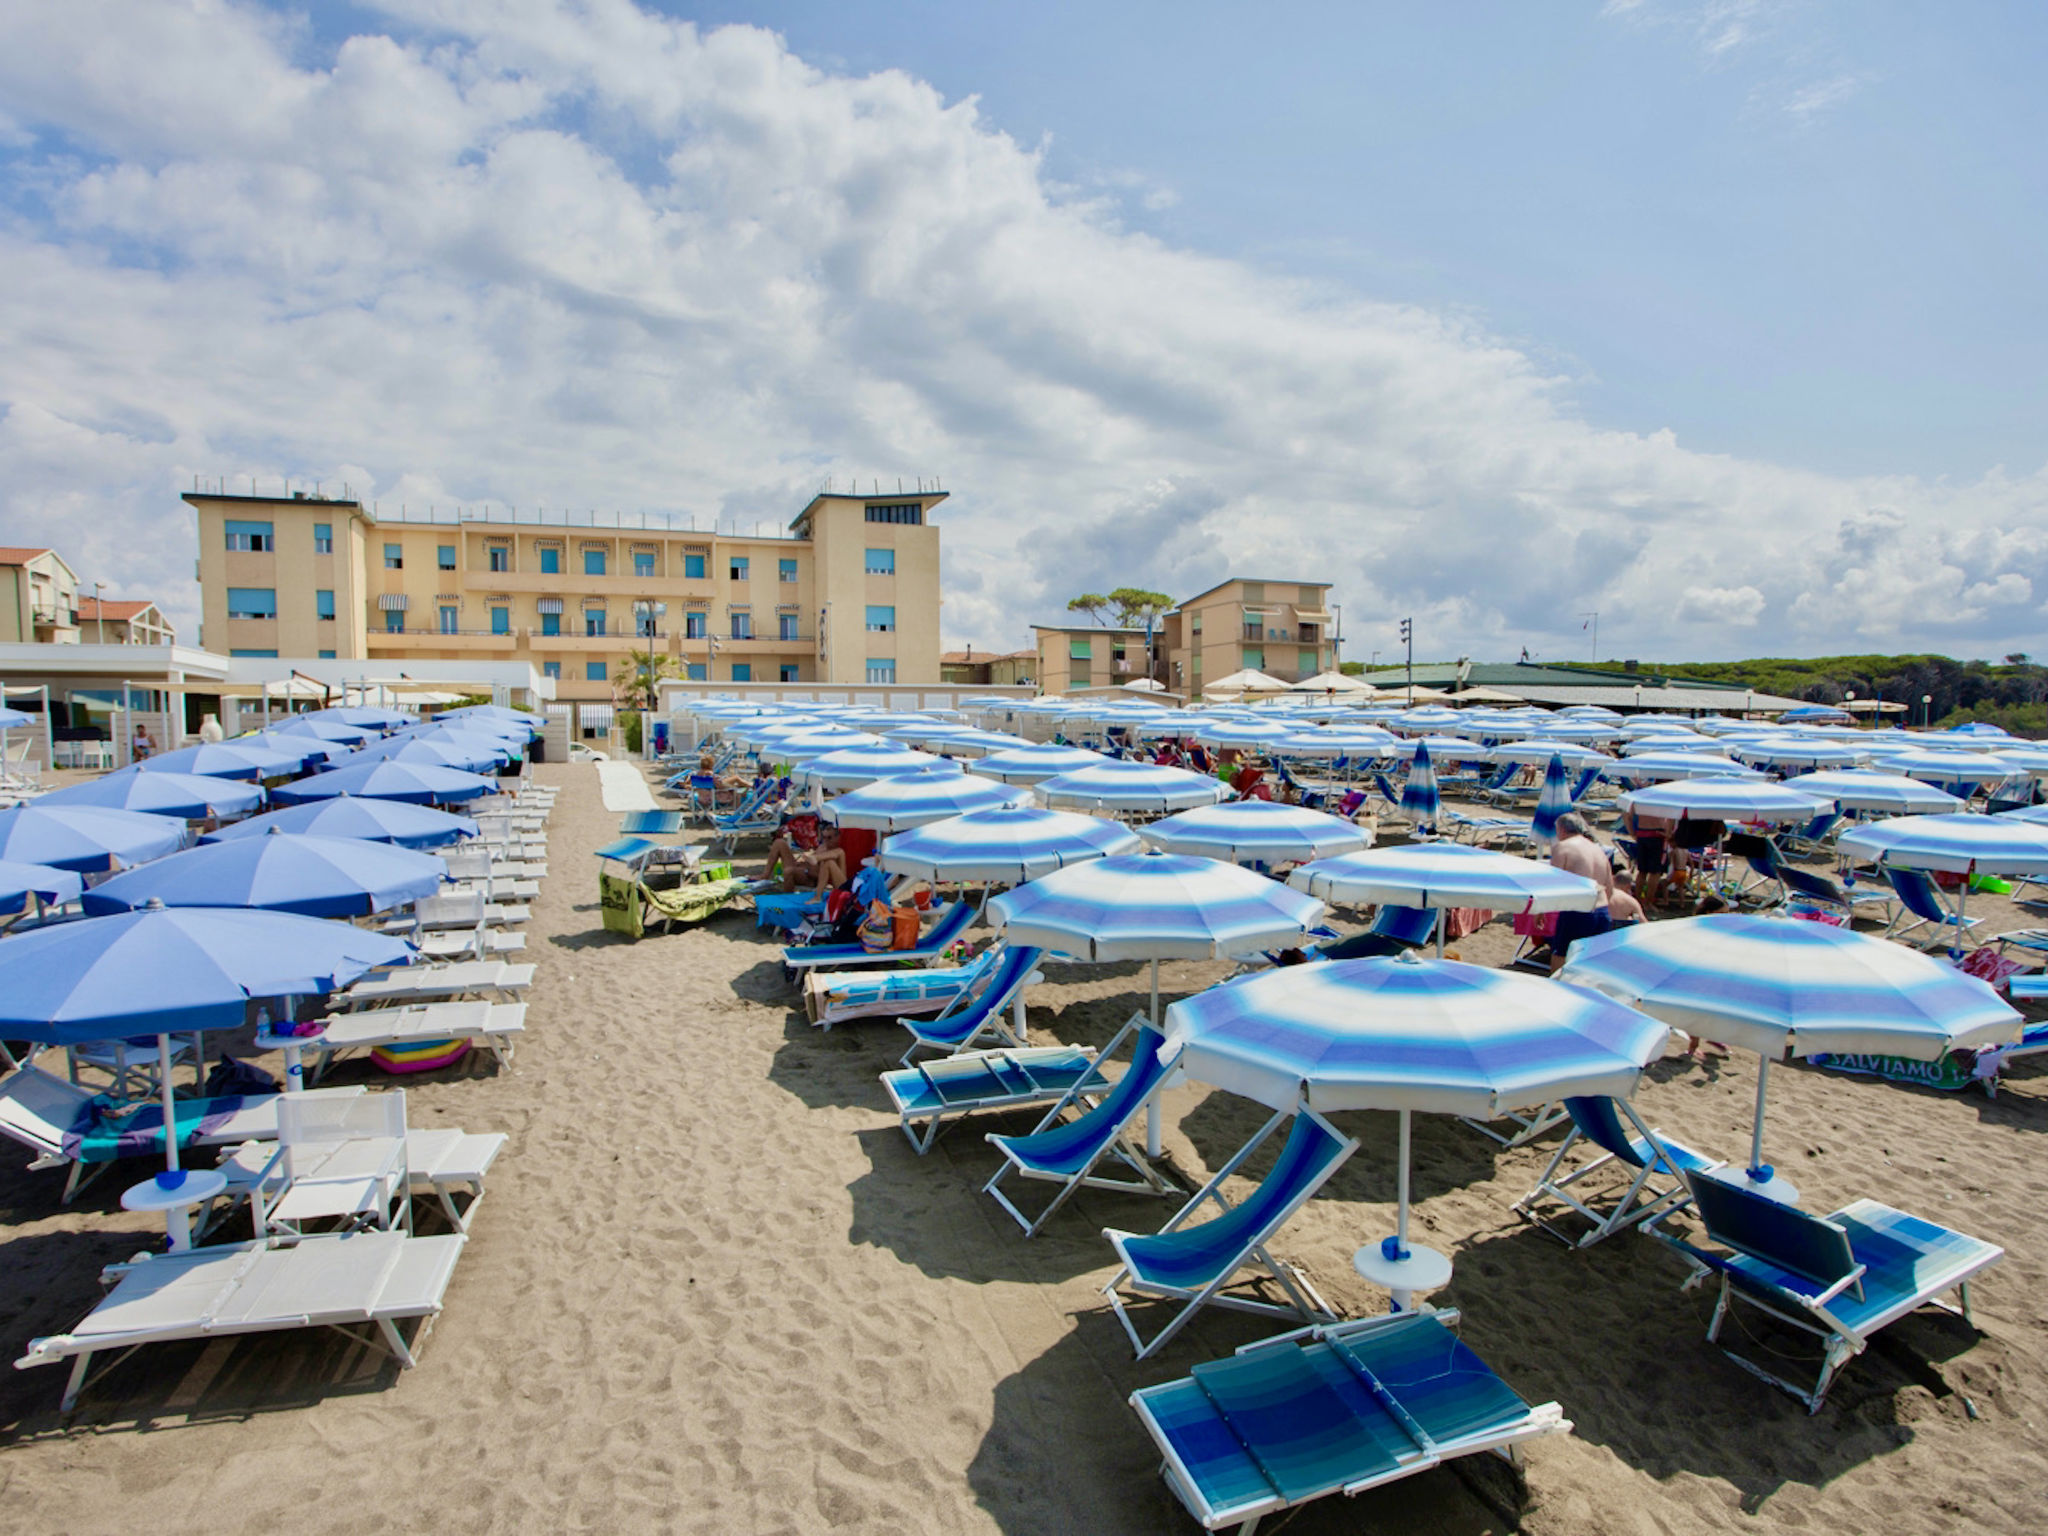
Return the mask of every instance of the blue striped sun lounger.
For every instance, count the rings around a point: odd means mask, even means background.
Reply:
[[[882,1073],[881,1081],[899,1115],[901,1128],[921,1156],[947,1125],[970,1114],[1028,1108],[1054,1102],[1093,1100],[1110,1086],[1096,1067],[1096,1054],[1083,1046],[1044,1046],[971,1052]]]
[[[1248,1536],[1263,1518],[1334,1493],[1349,1495],[1420,1473],[1459,1457],[1491,1451],[1516,1464],[1522,1441],[1571,1430],[1557,1403],[1531,1406],[1450,1331],[1456,1312],[1408,1312],[1335,1325],[1314,1327],[1244,1347],[1228,1359],[1197,1365],[1187,1378],[1141,1389],[1129,1401],[1161,1452],[1167,1483],[1205,1529],[1233,1526]]]

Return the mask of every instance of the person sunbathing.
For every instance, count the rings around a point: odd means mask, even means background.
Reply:
[[[847,882],[849,878],[845,851],[839,846],[839,832],[836,826],[826,826],[821,830],[816,848],[806,850],[779,833],[770,845],[767,868],[772,873],[780,863],[783,892],[791,893],[808,884],[820,898]]]

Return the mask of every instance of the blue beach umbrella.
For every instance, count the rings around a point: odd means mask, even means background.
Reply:
[[[878,780],[839,796],[821,808],[821,815],[843,828],[860,828],[892,833],[972,812],[996,810],[1028,803],[1029,791],[967,773],[938,771],[916,773]]]
[[[1531,837],[1536,846],[1546,848],[1557,842],[1557,825],[1559,818],[1569,812],[1573,804],[1566,770],[1561,757],[1552,755],[1545,770],[1542,786],[1532,815]]]
[[[1637,782],[1660,782],[1699,778],[1734,778],[1760,781],[1765,777],[1761,773],[1738,764],[1728,758],[1705,751],[1657,752],[1624,757],[1611,772],[1615,778]]]
[[[454,725],[463,729],[486,723],[494,729],[507,729],[523,733],[529,740],[542,734],[545,722],[538,715],[497,705],[475,705],[437,712],[433,717],[435,721]]]
[[[1036,787],[1037,794],[1049,806],[1137,814],[1158,814],[1221,801],[1233,794],[1229,787],[1210,775],[1167,766],[1119,760],[1109,760],[1042,781]]]
[[[39,722],[38,716],[0,705],[0,730],[20,728]]]
[[[2038,876],[2048,873],[2048,826],[2031,820],[1963,813],[1920,815],[1884,819],[1853,828],[1837,839],[1838,854],[1899,868],[1953,873],[1965,876],[1958,889],[1954,916],[1955,940],[1959,945],[1964,933],[1969,877],[1976,874]]]
[[[1431,832],[1440,814],[1440,798],[1434,770],[1427,745],[1418,743],[1402,789],[1400,808],[1417,832]]]
[[[1963,811],[1964,801],[1931,784],[1907,776],[1857,769],[1812,772],[1784,780],[1784,787],[1834,803],[1839,810],[1883,811],[1895,815],[1919,815]]]
[[[507,764],[520,760],[529,742],[523,732],[511,734],[487,729],[487,723],[476,728],[435,725],[411,728],[399,733],[404,739],[482,756],[491,762]]]
[[[1602,767],[1613,765],[1616,760],[1609,755],[1576,743],[1550,740],[1519,740],[1488,749],[1482,756],[1491,761],[1499,764],[1544,765],[1556,759],[1571,768]]]
[[[286,807],[204,834],[201,843],[214,843],[264,835],[272,831],[383,842],[418,850],[444,846],[478,834],[474,819],[403,801],[345,795]]]
[[[1918,952],[1875,936],[1784,917],[1726,913],[1631,926],[1575,942],[1559,978],[1593,986],[1685,1031],[1740,1045],[1761,1055],[1749,1173],[1753,1182],[1767,1183],[1773,1175],[1761,1156],[1768,1063],[1789,1055],[1873,1053],[1933,1061],[1952,1049],[2016,1041],[2021,1019],[1987,984]]]
[[[1112,760],[1101,754],[1084,748],[1046,743],[1011,748],[981,758],[973,770],[979,775],[1013,784],[1035,784],[1065,773],[1095,766]]]
[[[318,768],[348,755],[354,748],[346,743],[327,740],[303,732],[283,733],[272,731],[255,731],[232,738],[224,744],[244,749],[262,750],[297,759],[306,768]]]
[[[1778,736],[1736,742],[1732,747],[1733,756],[1748,763],[1784,767],[1803,767],[1808,769],[1849,768],[1868,761],[1872,754],[1867,747],[1854,747],[1822,739]]]
[[[1158,820],[1140,829],[1144,842],[1165,852],[1212,858],[1234,863],[1299,864],[1367,847],[1368,835],[1353,823],[1310,808],[1254,799],[1196,807]]]
[[[273,800],[287,805],[345,795],[403,800],[423,804],[461,803],[495,792],[495,781],[477,775],[429,764],[375,761],[339,768],[273,790]]]
[[[883,779],[931,771],[957,773],[961,771],[958,763],[933,755],[885,743],[869,746],[851,746],[829,751],[797,764],[792,771],[792,781],[822,790],[850,790]]]
[[[151,757],[137,766],[139,771],[184,773],[243,780],[276,777],[301,772],[309,759],[325,756],[315,739],[308,737],[305,749],[279,750],[274,744],[241,742],[204,743]]]
[[[296,716],[269,729],[265,734],[274,735],[309,735],[317,739],[348,747],[358,746],[375,738],[379,733],[373,729],[349,725],[334,719],[309,714]]]
[[[84,908],[90,916],[136,910],[158,901],[165,907],[229,907],[291,912],[310,917],[356,917],[381,912],[435,893],[446,878],[445,864],[436,856],[383,843],[272,831],[267,835],[198,846],[112,877],[85,893]]]
[[[1873,766],[1885,772],[1900,774],[1940,784],[1963,784],[1974,785],[1997,782],[2022,772],[2017,766],[1987,752],[1944,749],[1908,750],[1881,754],[1873,760]]]
[[[1119,823],[1087,815],[1028,807],[973,812],[938,821],[887,838],[880,848],[879,866],[890,873],[937,882],[1020,884],[1074,864],[1142,850],[1139,835]]]
[[[1785,822],[1809,820],[1830,810],[1828,802],[1757,778],[1723,774],[1711,777],[1679,780],[1621,796],[1621,806],[1663,818],[1699,820]]]
[[[132,768],[44,794],[35,802],[42,807],[69,805],[107,807],[192,820],[247,813],[262,806],[266,794],[259,785],[199,775],[164,772],[143,773]]]
[[[409,713],[377,706],[337,706],[309,712],[295,718],[332,720],[380,733],[417,723],[417,716]]]
[[[98,873],[140,863],[177,851],[187,844],[187,830],[182,820],[157,815],[97,806],[44,806],[38,801],[0,811],[0,860],[37,864],[84,873]]]
[[[9,918],[20,916],[36,903],[57,904],[77,899],[83,888],[83,880],[79,874],[42,865],[11,861],[0,861],[0,917]]]
[[[1384,904],[1424,909],[1462,907],[1521,913],[1593,910],[1602,904],[1603,893],[1597,882],[1547,863],[1489,849],[1454,843],[1429,843],[1374,848],[1311,862],[1291,872],[1287,883],[1331,903],[1359,906]]]
[[[350,753],[335,765],[335,769],[350,768],[377,762],[390,762],[451,768],[470,773],[492,772],[500,760],[499,752],[490,745],[462,746],[446,741],[427,742],[399,734]]]

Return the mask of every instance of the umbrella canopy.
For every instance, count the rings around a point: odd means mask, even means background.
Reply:
[[[44,807],[64,805],[99,806],[187,819],[236,815],[257,809],[264,803],[265,792],[259,785],[200,775],[159,772],[146,774],[131,768],[38,796],[37,804]]]
[[[297,759],[307,768],[317,768],[348,755],[354,749],[347,744],[326,740],[303,733],[278,733],[267,731],[254,731],[234,737],[226,744],[248,749],[261,749]]]
[[[83,888],[83,880],[79,874],[30,863],[0,860],[0,916],[15,916],[26,910],[33,900],[56,905],[78,898]]]
[[[1269,945],[1300,938],[1322,913],[1323,903],[1254,873],[1210,859],[1154,853],[1098,859],[1056,870],[989,901],[986,920],[1012,943],[1027,944],[1097,961],[1136,959],[1203,959],[1250,953]]]
[[[488,719],[480,719],[472,725],[462,722],[408,728],[401,733],[406,739],[468,751],[488,753],[495,762],[512,763],[523,755],[529,740],[524,730],[507,726],[496,726]]]
[[[1290,684],[1290,691],[1298,693],[1338,693],[1365,696],[1375,693],[1376,689],[1361,678],[1333,671],[1326,671]]]
[[[1872,764],[1881,770],[1942,784],[1950,783],[1975,785],[1999,781],[2022,772],[2016,765],[1988,753],[1946,749],[1935,750],[1906,750],[1881,754]]]
[[[1440,814],[1440,798],[1434,770],[1427,744],[1417,743],[1402,789],[1400,809],[1418,831],[1433,826]]]
[[[1810,768],[1846,768],[1865,762],[1872,756],[1869,749],[1849,746],[1816,738],[1766,737],[1735,743],[1732,748],[1733,755],[1745,762],[1779,766],[1798,766]]]
[[[1296,727],[1271,742],[1274,755],[1285,757],[1376,757],[1390,752],[1397,740],[1388,733],[1375,727],[1350,726]]]
[[[928,824],[886,839],[879,853],[879,866],[890,873],[939,882],[1021,884],[1073,864],[1142,850],[1138,834],[1114,821],[1068,812],[1021,807],[973,812]]]
[[[1317,861],[1292,871],[1288,883],[1332,903],[1359,905],[1387,904],[1419,908],[1468,907],[1510,912],[1590,911],[1602,905],[1603,893],[1596,882],[1549,864],[1493,850],[1449,842],[1377,848]]]
[[[477,823],[470,818],[402,801],[345,795],[287,807],[204,834],[200,842],[208,844],[266,835],[272,831],[389,843],[408,848],[423,849],[448,845],[477,834]]]
[[[1621,805],[1657,817],[1702,820],[1787,822],[1811,819],[1832,809],[1829,803],[1773,783],[1723,774],[1712,778],[1684,779],[1620,796]]]
[[[1612,772],[1614,777],[1641,782],[1654,782],[1698,778],[1735,778],[1755,781],[1764,778],[1758,771],[1744,767],[1725,757],[1701,751],[1697,752],[1650,752],[1635,756],[1625,756]]]
[[[1609,755],[1577,743],[1558,740],[1527,740],[1507,743],[1488,749],[1481,755],[1493,762],[1502,764],[1545,765],[1554,760],[1573,768],[1612,765],[1616,760]]]
[[[1249,800],[1188,809],[1150,824],[1140,831],[1146,843],[1169,853],[1203,856],[1235,863],[1297,864],[1367,847],[1369,836],[1353,823],[1316,810],[1274,802]]]
[[[1839,853],[1904,868],[1950,872],[2025,875],[2048,873],[2048,825],[2004,815],[1940,814],[1890,818],[1850,829],[1837,842]]]
[[[1543,782],[1532,814],[1531,839],[1536,846],[1546,848],[1557,842],[1557,826],[1559,819],[1571,810],[1573,803],[1568,775],[1561,757],[1553,755],[1546,766]]]
[[[186,845],[187,831],[181,819],[98,806],[44,806],[40,800],[0,811],[0,860],[36,864],[83,873],[97,873],[141,863],[176,851]]]
[[[1185,733],[1193,739],[1211,745],[1226,747],[1249,747],[1285,735],[1292,725],[1285,717],[1275,717],[1269,720],[1254,722],[1229,719],[1210,719],[1199,722]]]
[[[403,800],[423,804],[460,803],[492,793],[496,788],[492,779],[433,764],[373,761],[340,768],[277,788],[272,799],[288,805],[345,795]]]
[[[379,733],[372,729],[348,725],[338,720],[310,714],[293,717],[270,728],[266,735],[309,735],[316,739],[349,747],[358,746],[376,737]]]
[[[1996,813],[1992,819],[1997,820],[2011,820],[2030,823],[2048,825],[2048,804],[2035,804]]]
[[[1276,694],[1288,691],[1290,684],[1256,669],[1245,669],[1201,685],[1204,696],[1237,695],[1252,693],[1267,693]]]
[[[976,758],[1029,746],[1029,742],[1018,736],[954,724],[934,723],[929,725],[915,725],[888,732],[888,739],[938,750],[953,756]]]
[[[335,765],[336,769],[357,767],[378,762],[390,762],[451,768],[470,773],[487,773],[493,771],[501,759],[499,751],[492,745],[461,746],[447,741],[426,742],[406,734],[391,737],[350,753]]]
[[[1211,804],[1229,797],[1232,792],[1225,784],[1211,776],[1172,767],[1117,760],[1109,760],[1038,783],[1036,792],[1049,806],[1067,806],[1113,812],[1167,812],[1203,804]]]
[[[882,832],[895,832],[975,811],[986,811],[1028,804],[1030,791],[966,773],[938,771],[908,774],[876,781],[841,795],[821,808],[823,816],[844,828],[864,828]]]
[[[308,737],[305,748],[282,749],[273,740],[260,743],[245,741],[205,743],[150,757],[138,766],[140,771],[182,773],[242,780],[282,776],[301,772],[308,760],[325,758],[325,749],[317,739]]]
[[[15,729],[38,723],[41,717],[0,705],[0,730]]]
[[[975,771],[980,776],[1014,784],[1034,784],[1080,769],[1093,767],[1112,760],[1085,748],[1047,743],[1011,748],[985,757],[976,762]]]
[[[1809,773],[1785,780],[1784,787],[1834,803],[1841,810],[1885,811],[1897,815],[1915,815],[1962,811],[1965,802],[1931,784],[1907,776],[1860,770],[1840,770]]]
[[[883,779],[931,771],[960,773],[960,765],[945,758],[885,743],[875,745],[844,747],[796,764],[791,774],[794,781],[817,789],[834,790],[852,789]]]
[[[537,715],[497,705],[476,705],[435,712],[434,721],[451,723],[463,728],[486,724],[496,730],[510,729],[525,733],[529,737],[536,737],[543,731],[545,722]]]
[[[272,831],[268,835],[194,847],[108,879],[84,894],[85,911],[94,916],[143,908],[154,900],[166,907],[230,907],[292,912],[311,917],[355,917],[385,911],[435,893],[447,876],[439,857],[383,843]]]
[[[338,706],[311,712],[298,718],[326,719],[379,732],[395,729],[418,722],[417,717],[405,712],[377,706]]]

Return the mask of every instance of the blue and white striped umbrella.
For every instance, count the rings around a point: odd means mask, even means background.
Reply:
[[[1350,821],[1304,807],[1254,799],[1192,808],[1152,823],[1140,831],[1145,842],[1166,852],[1213,858],[1235,863],[1297,864],[1369,846],[1368,834]]]
[[[1937,750],[1906,750],[1883,754],[1873,759],[1873,766],[1885,772],[1901,774],[1939,784],[1980,784],[1996,782],[2015,775],[2021,771],[2014,765],[1988,753],[1945,749]]]
[[[1111,760],[1102,754],[1084,748],[1048,743],[1041,743],[1012,748],[985,757],[976,763],[975,772],[981,776],[1015,784],[1035,784],[1068,772],[1094,767]]]
[[[839,796],[821,808],[821,815],[843,828],[859,828],[891,833],[974,812],[1008,808],[1028,803],[1030,791],[963,772],[928,771],[877,780]]]
[[[1392,741],[1383,755],[1410,762],[1418,753],[1425,752],[1433,759],[1448,761],[1477,760],[1485,756],[1484,750],[1463,738],[1444,735],[1430,735],[1419,738]]]
[[[2048,804],[2036,804],[1997,813],[1991,818],[1996,821],[2008,820],[2039,825],[2048,825]]]
[[[885,738],[891,742],[923,748],[957,757],[978,758],[1030,745],[1024,738],[1009,734],[983,730],[954,723],[932,722],[893,729],[885,733]]]
[[[1894,815],[1920,815],[1962,811],[1965,802],[1931,784],[1907,776],[1853,769],[1809,773],[1785,780],[1785,787],[1832,802],[1841,810],[1885,811]]]
[[[1886,819],[1850,829],[1839,838],[1837,848],[1843,854],[1903,868],[1968,874],[2033,875],[2048,873],[2048,826],[2007,815],[1941,814]]]
[[[1626,927],[1574,943],[1560,978],[1599,988],[1674,1026],[1757,1051],[1761,1057],[1750,1167],[1752,1180],[1769,1181],[1760,1149],[1768,1062],[1789,1055],[1872,1053],[1934,1061],[1949,1050],[2017,1040],[2020,1018],[1988,985],[1912,949],[1869,935],[1780,916],[1716,914]]]
[[[1251,747],[1287,734],[1292,722],[1284,717],[1277,716],[1271,719],[1258,721],[1242,721],[1226,719],[1210,719],[1200,722],[1188,733],[1192,738],[1205,744],[1223,747]]]
[[[1144,846],[1135,832],[1117,822],[1075,813],[1022,807],[974,812],[931,823],[885,839],[877,862],[888,873],[937,882],[982,883],[1019,885],[1068,866],[1117,855],[1138,853]]]
[[[1732,747],[1733,755],[1746,763],[1788,767],[1795,766],[1812,769],[1852,767],[1870,760],[1871,751],[1821,739],[1777,736],[1738,742]]]
[[[1368,759],[1388,755],[1396,740],[1390,733],[1374,728],[1354,725],[1294,729],[1274,741],[1272,748],[1276,755],[1284,757],[1351,758]]]
[[[792,770],[793,781],[816,789],[837,790],[856,788],[886,778],[933,771],[959,773],[959,764],[937,756],[887,744],[841,748],[797,764]]]
[[[1236,866],[1210,859],[1152,853],[1100,859],[1059,870],[991,899],[986,920],[1012,943],[1027,944],[1095,961],[1139,959],[1208,959],[1249,954],[1276,944],[1299,940],[1324,912],[1323,902]]]
[[[1639,756],[1625,756],[1612,772],[1614,777],[1641,782],[1658,782],[1698,778],[1734,778],[1759,781],[1764,777],[1759,771],[1740,766],[1731,759],[1701,750],[1697,752],[1646,753]]]
[[[1531,723],[1530,733],[1535,736],[1582,742],[1615,739],[1619,734],[1619,721],[1607,722],[1594,718],[1537,720]]]
[[[2030,744],[2025,746],[1997,747],[1994,755],[2013,766],[2016,772],[2022,772],[2034,776],[2048,775],[2048,749],[2038,745]]]
[[[1046,805],[1125,813],[1162,813],[1222,801],[1233,793],[1226,785],[1212,776],[1167,766],[1112,760],[1040,782],[1035,789]]]
[[[1553,760],[1559,760],[1569,767],[1582,768],[1615,764],[1616,759],[1599,751],[1573,742],[1542,740],[1517,740],[1487,749],[1482,755],[1488,760],[1498,764],[1546,765]]]
[[[1470,907],[1510,912],[1591,911],[1601,905],[1603,892],[1595,881],[1542,862],[1463,843],[1401,844],[1318,860],[1292,871],[1288,884],[1330,902],[1351,905],[1387,904],[1419,908]]]
[[[869,732],[835,727],[807,726],[788,730],[779,729],[755,735],[749,739],[759,757],[803,762],[841,750],[890,746],[878,735]]]
[[[1440,812],[1440,798],[1434,770],[1427,746],[1418,743],[1402,789],[1400,809],[1416,831],[1432,830]]]
[[[1571,810],[1573,804],[1567,772],[1561,757],[1553,755],[1546,766],[1543,783],[1532,815],[1531,838],[1536,846],[1547,848],[1557,841],[1557,820]]]
[[[1702,820],[1786,822],[1809,820],[1832,809],[1827,802],[1769,782],[1723,774],[1716,777],[1680,780],[1621,796],[1620,803],[1641,813],[1670,818]]]

